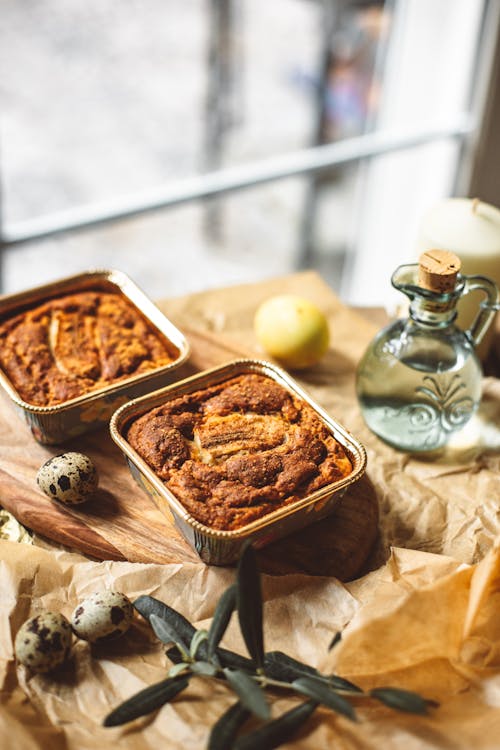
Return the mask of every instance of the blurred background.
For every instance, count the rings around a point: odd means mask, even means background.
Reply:
[[[316,268],[347,303],[385,305],[393,267],[414,260],[419,221],[425,210],[443,196],[470,195],[500,206],[500,157],[496,142],[500,127],[499,1],[495,0],[272,0],[107,0],[2,0],[0,7],[0,178],[1,182],[0,249],[2,292],[11,292],[94,267],[116,267],[128,273],[154,299],[276,276],[302,268]]]

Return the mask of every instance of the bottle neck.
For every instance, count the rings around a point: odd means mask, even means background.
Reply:
[[[431,329],[442,329],[452,325],[457,316],[457,311],[454,304],[440,304],[417,296],[411,301],[410,308],[410,317],[414,322],[423,327]]]
[[[392,285],[410,299],[410,317],[418,325],[433,330],[443,329],[453,324],[457,316],[456,305],[464,290],[465,284],[465,277],[458,275],[455,285],[451,290],[444,292],[436,292],[419,285],[419,264],[411,264],[398,267],[391,278]]]

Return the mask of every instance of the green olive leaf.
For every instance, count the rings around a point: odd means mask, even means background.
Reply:
[[[133,606],[139,613],[149,621],[151,621],[151,615],[155,615],[171,627],[176,634],[175,642],[180,642],[186,651],[196,631],[196,628],[182,615],[174,609],[160,601],[148,595],[143,595],[133,602]]]
[[[178,663],[173,665],[169,670],[168,675],[170,677],[174,677],[186,670],[189,669],[190,665],[182,661]]]
[[[238,669],[244,671],[253,672],[255,666],[253,660],[249,659],[234,652],[223,648],[217,648],[216,653],[220,660],[223,666]]]
[[[184,643],[179,639],[178,634],[172,625],[153,613],[150,616],[149,620],[155,634],[161,642],[168,645],[174,643],[182,654],[182,659],[189,662],[190,658],[188,650]]]
[[[222,666],[242,670],[253,674],[255,666],[253,661],[234,652],[223,648],[216,648],[216,654]],[[184,657],[176,646],[172,646],[166,650],[166,654],[173,663],[177,663],[183,660]],[[205,651],[204,647],[206,643],[202,642],[198,650],[198,657],[205,658]]]
[[[177,664],[183,661],[183,657],[179,649],[175,646],[171,646],[166,650],[166,654],[173,664]]]
[[[184,646],[175,629],[170,623],[157,616],[156,614],[151,614],[149,621],[155,634],[161,642],[167,645],[173,643],[178,644],[179,642]]]
[[[217,604],[211,624],[208,633],[208,658],[212,657],[228,626],[232,613],[236,609],[237,591],[237,586],[233,583],[221,596]]]
[[[184,675],[179,677],[168,678],[144,689],[121,704],[105,717],[103,724],[106,727],[117,726],[133,720],[137,718],[145,715],[159,708],[171,700],[179,693],[187,687],[189,683],[189,679]]]
[[[302,676],[318,676],[317,670],[310,666],[302,663],[294,659],[281,651],[273,651],[265,653],[264,662],[264,668],[265,674],[274,679],[286,682],[290,682]]]
[[[335,675],[327,676],[320,673],[312,667],[302,663],[280,651],[273,651],[265,654],[264,663],[264,668],[265,674],[273,679],[279,680],[285,682],[291,682],[302,677],[309,677],[320,681],[338,690],[343,690],[351,692],[362,693],[361,689],[351,682]]]
[[[336,632],[331,641],[328,647],[328,651],[330,651],[340,642],[342,638],[342,634],[341,631],[337,631],[339,632]]]
[[[237,577],[238,582],[237,597],[237,606],[240,629],[248,651],[258,668],[262,668],[264,659],[263,628],[262,619],[263,615],[262,596],[259,572],[255,552],[251,545],[247,545],[244,549],[239,561]]]
[[[210,677],[214,677],[218,674],[218,670],[212,663],[205,661],[195,661],[191,666],[191,671],[199,675]]]
[[[314,701],[309,701],[299,705],[254,731],[238,738],[233,746],[233,750],[272,750],[288,740],[307,720],[312,715],[318,704]]]
[[[296,680],[291,683],[292,687],[301,693],[324,705],[354,721],[356,720],[356,714],[351,704],[347,700],[325,684],[309,677],[304,677]]]
[[[231,750],[235,738],[240,728],[250,716],[250,712],[238,701],[229,708],[218,720],[214,725],[211,731],[208,744],[208,750]]]
[[[411,691],[403,690],[398,688],[386,687],[376,688],[370,691],[369,695],[392,709],[410,713],[423,715],[428,713],[428,706],[434,703],[426,700],[418,694]]]
[[[191,641],[190,648],[190,656],[195,659],[199,649],[201,643],[207,640],[208,634],[206,630],[202,629],[203,630],[197,630],[194,635]]]
[[[264,692],[258,683],[245,672],[225,668],[223,672],[229,683],[238,696],[242,705],[263,721],[268,719],[270,715],[270,710]]]
[[[346,679],[334,674],[333,674],[324,679],[336,690],[342,690],[362,694],[363,690],[358,686]]]

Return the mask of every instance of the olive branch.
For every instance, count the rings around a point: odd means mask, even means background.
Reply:
[[[104,727],[120,725],[148,714],[166,704],[187,688],[192,677],[222,680],[238,699],[218,720],[211,729],[207,750],[271,750],[289,739],[307,720],[319,706],[324,706],[353,721],[358,720],[351,699],[367,698],[378,701],[393,709],[418,714],[427,714],[429,707],[438,705],[413,692],[391,687],[377,688],[366,692],[351,682],[335,674],[326,675],[280,651],[264,652],[263,613],[260,575],[253,547],[246,545],[239,562],[236,582],[220,596],[209,630],[197,630],[183,615],[157,599],[147,595],[139,597],[134,603],[136,610],[148,620],[159,640],[167,646],[166,653],[173,665],[165,679],[144,689],[121,704],[104,718]],[[241,632],[250,657],[245,657],[219,646],[234,612],[237,612]],[[269,691],[289,691],[305,700],[276,718],[272,718],[267,695]],[[244,733],[244,726],[252,716],[259,721],[258,727]],[[329,645],[330,650],[341,640],[338,633]]]

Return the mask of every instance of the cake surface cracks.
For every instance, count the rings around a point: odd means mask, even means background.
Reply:
[[[122,379],[166,365],[178,356],[177,349],[148,325],[145,319],[118,293],[93,291],[70,294],[48,301],[3,322],[0,328],[0,364],[21,397],[30,404],[46,406],[54,405],[109,385]]]
[[[229,530],[238,528],[348,475],[352,470],[351,462],[342,447],[310,406],[267,376],[249,373],[172,400],[136,419],[128,429],[127,440],[155,472],[194,518],[212,528]]]

